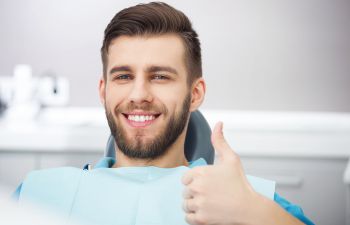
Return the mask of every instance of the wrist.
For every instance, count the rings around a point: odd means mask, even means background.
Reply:
[[[302,222],[287,212],[274,201],[258,193],[256,193],[253,204],[251,207],[250,214],[248,218],[250,220],[245,224],[248,225],[268,224],[271,225],[299,225],[303,224]]]
[[[266,207],[268,199],[253,190],[250,190],[250,192],[247,196],[243,202],[245,203],[241,205],[238,214],[241,218],[235,218],[235,223],[234,221],[233,225],[250,225],[263,224],[267,224],[269,223],[264,223],[264,207]]]
[[[246,225],[266,224],[268,224],[269,223],[265,223],[265,219],[266,213],[265,215],[266,207],[269,207],[270,201],[269,203],[270,200],[258,193],[254,191],[253,192],[255,193],[253,193],[249,203],[247,206],[248,206],[247,213],[248,213],[246,219],[247,217]]]

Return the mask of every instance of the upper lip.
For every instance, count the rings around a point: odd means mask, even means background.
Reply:
[[[121,114],[128,115],[143,115],[148,116],[146,115],[150,116],[152,115],[154,116],[158,116],[162,113],[153,112],[141,111],[135,111],[131,112],[126,112]]]

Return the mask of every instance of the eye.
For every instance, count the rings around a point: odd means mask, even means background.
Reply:
[[[155,74],[153,77],[154,80],[165,80],[170,79],[166,76],[161,74]]]
[[[117,75],[113,78],[116,80],[130,80],[132,78],[130,74],[119,74],[121,75]]]

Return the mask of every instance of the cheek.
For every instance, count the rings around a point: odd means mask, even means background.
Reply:
[[[173,92],[172,93],[169,89],[164,93],[162,94],[158,92],[157,96],[157,100],[160,102],[165,105],[170,114],[179,113],[182,109],[183,103],[186,95],[184,94],[186,93],[180,93],[179,91]]]
[[[124,89],[119,87],[117,88],[109,86],[107,86],[106,89],[106,96],[105,100],[107,105],[111,106],[112,105],[119,105],[123,98],[124,100],[125,98],[124,94],[125,96],[126,91],[122,90]]]

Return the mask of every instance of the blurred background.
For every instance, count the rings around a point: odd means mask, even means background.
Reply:
[[[191,20],[201,39],[204,77],[207,83],[206,99],[201,109],[211,126],[218,120],[225,121],[225,133],[230,143],[241,156],[247,173],[260,176],[277,181],[277,191],[292,202],[301,205],[306,213],[317,224],[350,224],[350,169],[348,163],[350,149],[350,0],[266,0],[196,1],[165,1],[186,14]],[[99,102],[97,88],[102,69],[100,55],[104,29],[116,12],[141,1],[83,0],[68,1],[20,0],[0,1],[0,184],[13,191],[30,170],[66,165],[82,167],[86,163],[95,163],[102,156],[109,133],[103,110]]]
[[[166,1],[181,10],[189,17],[198,33],[202,44],[204,73],[208,86],[208,93],[203,107],[221,109],[316,111],[335,111],[346,112],[350,111],[349,97],[350,69],[350,3],[346,0],[319,0],[297,1],[287,0],[281,1],[275,0],[227,1],[218,2],[206,1]],[[32,65],[34,76],[39,76],[50,72],[68,79],[71,86],[70,105],[79,106],[99,106],[97,95],[97,81],[101,74],[100,49],[102,42],[104,29],[116,12],[126,7],[139,3],[141,1],[118,1],[106,0],[102,2],[97,0],[55,1],[34,0],[24,1],[19,0],[9,1],[1,0],[0,5],[0,25],[1,29],[0,58],[0,76],[12,75],[15,64],[23,63]]]

